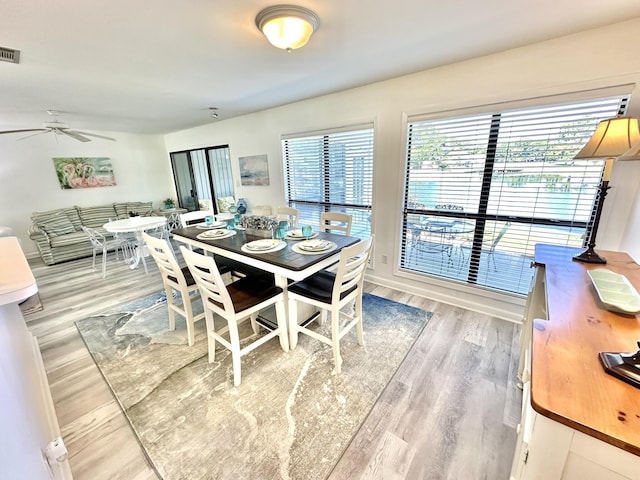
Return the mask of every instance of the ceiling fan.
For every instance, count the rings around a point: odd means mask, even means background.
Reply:
[[[47,110],[47,113],[52,117],[51,121],[43,123],[42,128],[32,129],[24,129],[16,130],[0,131],[0,134],[31,132],[38,132],[19,139],[17,140],[22,140],[33,136],[51,132],[56,136],[56,142],[58,135],[65,135],[82,142],[88,142],[92,140],[86,137],[94,137],[114,141],[116,140],[110,137],[71,129],[68,125],[57,119],[60,112],[54,110]]]

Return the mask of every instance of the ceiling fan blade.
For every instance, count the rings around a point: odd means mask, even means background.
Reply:
[[[56,129],[56,133],[64,134],[82,142],[87,142],[91,141],[90,139],[83,136],[77,132],[72,130],[64,129]]]
[[[49,130],[47,129],[22,129],[20,130],[14,130],[4,131],[0,131],[0,134],[16,133],[29,132],[34,132],[38,131],[39,132],[44,132]]]
[[[18,138],[17,141],[20,141],[29,138],[39,135],[46,134],[44,133],[48,133],[51,131],[48,129],[40,129],[36,130],[24,130],[25,132],[30,131],[35,131],[38,133],[33,133],[33,134]]]
[[[77,131],[74,132],[78,133],[82,135],[90,136],[107,140],[116,141],[114,138],[109,137],[92,133]]]

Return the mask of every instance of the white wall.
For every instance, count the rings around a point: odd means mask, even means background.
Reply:
[[[162,200],[168,196],[176,197],[170,165],[162,136],[139,135],[111,132],[103,132],[109,136],[116,138],[116,142],[97,139],[84,143],[68,138],[59,138],[57,143],[52,133],[21,140],[19,135],[0,135],[0,225],[10,226],[19,238],[24,252],[29,257],[37,253],[35,243],[29,239],[27,233],[32,212],[72,206],[96,206],[122,201],[154,201],[154,207],[160,207]],[[60,188],[52,161],[53,157],[110,157],[115,174],[116,186],[111,187],[65,190]]]
[[[284,134],[309,131],[370,121],[375,123],[374,209],[373,226],[376,237],[374,268],[369,277],[384,283],[438,299],[514,319],[519,319],[522,301],[467,287],[452,288],[450,282],[428,281],[398,273],[395,266],[398,257],[401,216],[404,151],[404,119],[406,115],[443,111],[625,84],[640,84],[640,58],[631,46],[638,45],[640,19],[533,45],[301,102],[168,135],[165,140],[170,151],[209,145],[230,144],[235,178],[238,178],[238,156],[268,154],[271,177],[270,187],[236,187],[237,196],[249,198],[250,203],[284,204],[281,165],[280,137]],[[597,247],[628,251],[638,257],[638,247],[634,241],[640,232],[640,211],[637,187],[640,176],[639,162],[615,167],[611,180],[612,189],[606,201]],[[630,115],[640,115],[640,99],[632,98]],[[391,261],[386,266],[380,263],[381,255],[387,255]]]

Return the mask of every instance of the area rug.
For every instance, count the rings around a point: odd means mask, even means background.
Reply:
[[[431,316],[429,312],[368,294],[364,295],[365,347],[358,346],[355,331],[347,334],[340,343],[343,359],[342,374],[334,374],[331,347],[302,334],[297,348],[287,353],[282,351],[276,338],[242,358],[242,385],[234,387],[230,354],[222,347],[216,349],[216,363],[208,364],[205,324],[198,321],[195,346],[188,347],[184,322],[176,321],[176,331],[169,332],[165,294],[157,293],[120,308],[76,322],[78,329],[94,359],[121,406],[151,463],[162,479],[254,479],[313,480],[327,477]],[[243,334],[252,335],[250,327],[246,321]],[[326,331],[330,322],[316,327]]]
[[[43,310],[43,306],[38,293],[36,293],[25,300],[19,304],[20,309],[23,315],[27,315],[38,312]]]

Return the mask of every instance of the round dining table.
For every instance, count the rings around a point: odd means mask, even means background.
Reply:
[[[148,273],[145,257],[149,255],[142,237],[142,232],[148,230],[160,227],[167,224],[167,218],[163,216],[149,216],[147,217],[132,217],[108,222],[103,225],[104,229],[111,233],[135,233],[137,242],[136,249],[136,254],[130,268],[136,268],[142,260],[142,262],[146,273]]]

